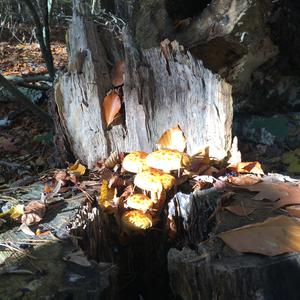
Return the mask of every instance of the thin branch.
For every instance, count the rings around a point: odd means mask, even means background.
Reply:
[[[48,9],[47,4],[45,9],[43,10],[47,11],[47,14],[43,13],[44,22],[44,26],[41,22],[38,14],[31,0],[23,0],[26,5],[31,13],[31,15],[35,23],[36,27],[36,35],[41,48],[41,51],[46,64],[52,81],[54,80],[55,72],[54,66],[53,63],[53,59],[50,47],[49,31],[48,16]],[[45,28],[45,38],[44,40],[43,28]],[[47,20],[45,20],[45,17],[47,17]]]

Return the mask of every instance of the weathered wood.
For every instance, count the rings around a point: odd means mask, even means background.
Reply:
[[[101,103],[105,95],[111,87],[109,75],[110,67],[107,52],[115,61],[124,54],[116,53],[116,43],[112,35],[112,47],[107,46],[107,37],[105,37],[105,49],[92,21],[84,17],[86,12],[79,1],[74,1],[75,6],[70,34],[70,55],[69,72],[63,75],[56,86],[56,100],[58,111],[68,137],[72,149],[75,155],[89,166],[93,165],[97,159],[104,157],[114,150],[130,151],[140,149],[146,151],[152,151],[158,138],[166,129],[179,124],[186,134],[188,145],[188,150],[191,154],[196,152],[205,146],[210,145],[211,154],[219,158],[224,156],[230,146],[231,140],[232,107],[231,86],[218,76],[205,69],[202,63],[194,58],[175,42],[166,45],[167,54],[166,58],[159,47],[144,49],[134,42],[135,38],[128,29],[123,31],[124,48],[126,64],[125,71],[125,83],[123,88],[125,113],[123,125],[118,125],[108,130],[103,120]]]
[[[216,235],[221,232],[256,222],[260,222],[269,217],[277,215],[281,212],[267,210],[268,202],[259,202],[255,204],[256,210],[248,217],[239,217],[221,208],[216,215],[216,219],[208,219],[220,199],[220,191],[216,193],[210,193],[200,197],[194,196],[188,229],[186,233],[186,240],[193,249],[187,247],[180,250],[173,248],[168,252],[168,269],[171,289],[176,297],[186,300],[205,299],[217,299],[221,300],[230,299],[298,299],[300,290],[297,280],[300,274],[300,253],[287,254],[274,257],[268,257],[260,255],[238,253],[227,246]],[[240,191],[234,196],[233,201],[242,201],[246,205],[250,205],[252,195],[249,191]],[[215,197],[219,194],[219,198]]]

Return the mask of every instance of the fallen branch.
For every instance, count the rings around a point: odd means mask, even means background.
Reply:
[[[50,88],[49,86],[41,85],[35,85],[28,83],[20,81],[17,81],[15,84],[22,87],[38,90],[45,91],[49,89]]]
[[[47,122],[48,124],[53,125],[53,121],[49,115],[43,110],[31,102],[31,101],[28,97],[23,94],[12,84],[5,77],[0,74],[0,85],[2,86],[9,91],[9,93],[13,96],[14,100],[25,106],[42,119],[42,120]]]

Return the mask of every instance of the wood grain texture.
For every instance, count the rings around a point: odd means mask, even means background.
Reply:
[[[83,16],[86,12],[81,6],[79,0],[74,0],[78,5],[73,14],[73,19],[70,31],[70,55],[69,72],[64,74],[55,87],[60,89],[61,99],[56,99],[58,110],[69,140],[73,152],[77,158],[90,167],[99,159],[107,156],[113,150],[131,151],[135,150],[152,151],[160,135],[166,130],[179,124],[187,138],[188,153],[194,153],[207,144],[211,146],[211,154],[219,158],[225,155],[231,143],[232,106],[231,87],[221,77],[204,68],[202,62],[196,59],[176,42],[166,45],[169,49],[169,57],[164,57],[159,46],[146,49],[140,48],[129,28],[123,30],[124,53],[116,53],[120,47],[112,35],[111,46],[107,45],[107,34],[103,41],[94,24]],[[110,66],[109,61],[117,61],[125,55],[125,80],[123,88],[125,113],[123,125],[118,125],[109,130],[106,129],[101,104],[105,95],[112,86],[109,77]],[[86,56],[80,72],[73,67],[76,63],[76,52],[85,50]]]

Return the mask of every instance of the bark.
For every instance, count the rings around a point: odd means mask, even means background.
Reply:
[[[109,45],[106,37],[98,34],[97,29],[91,19],[87,17],[87,9],[78,1],[74,1],[73,18],[69,36],[70,56],[68,72],[62,76],[56,86],[56,101],[59,113],[74,154],[90,167],[98,159],[105,157],[113,150],[131,151],[136,150],[152,151],[158,138],[166,129],[179,124],[187,136],[189,154],[195,153],[205,145],[210,145],[211,154],[219,158],[224,156],[231,143],[232,102],[231,93],[231,87],[223,79],[204,68],[202,63],[187,52],[176,42],[166,44],[166,56],[158,46],[147,49],[141,48],[130,28],[130,24],[122,33],[124,53],[120,52],[120,43],[112,34]],[[121,56],[125,57],[125,82],[123,87],[124,99],[124,109],[123,124],[107,129],[102,116],[102,108],[101,103],[105,95],[112,86],[109,77],[110,66],[109,61],[116,62]]]
[[[48,18],[48,9],[47,0],[43,2],[43,25],[40,19],[40,18],[36,9],[31,1],[32,0],[24,0],[25,3],[28,8],[36,26],[36,36],[38,41],[41,48],[42,55],[45,61],[50,77],[52,81],[54,80],[55,72],[51,50],[50,41],[49,21]],[[45,33],[44,35],[43,31],[44,29]]]
[[[182,240],[192,248],[186,246],[179,250],[171,247],[168,254],[168,269],[171,289],[178,299],[192,300],[199,299],[217,299],[221,300],[230,299],[298,299],[300,289],[297,279],[300,274],[300,253],[285,254],[273,257],[236,252],[224,244],[222,240],[217,237],[218,233],[226,231],[256,222],[262,222],[268,218],[281,214],[277,211],[267,212],[262,208],[268,206],[265,202],[260,203],[262,209],[258,209],[246,217],[237,216],[223,209],[216,209],[224,192],[214,190],[215,187],[207,190],[197,191],[193,193],[190,213]],[[239,190],[234,199],[239,199],[246,203],[251,203],[252,194],[246,191]],[[273,176],[272,180],[280,180]],[[210,217],[215,214],[214,218]]]

